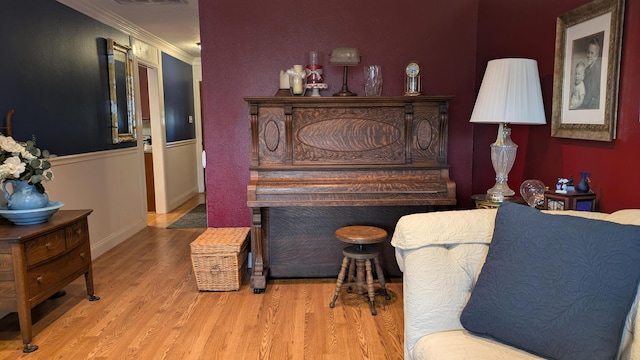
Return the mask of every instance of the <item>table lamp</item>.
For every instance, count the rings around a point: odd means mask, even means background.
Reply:
[[[359,64],[361,57],[358,49],[354,48],[343,48],[335,48],[332,52],[330,56],[330,64],[332,65],[343,66],[343,83],[341,91],[333,94],[333,96],[356,96],[356,94],[350,91],[347,86],[348,66],[355,66]]]
[[[511,139],[509,124],[544,125],[546,122],[540,84],[540,80],[536,61],[531,59],[507,58],[505,59],[489,60],[470,120],[473,123],[499,124],[497,140],[491,146],[491,159],[496,175],[496,184],[487,191],[487,198],[496,201],[503,201],[505,197],[513,196],[515,192],[507,185],[508,175],[515,161],[517,146]]]

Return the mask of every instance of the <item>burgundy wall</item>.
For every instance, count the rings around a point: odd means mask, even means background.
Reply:
[[[459,204],[464,207],[471,206],[472,127],[468,122],[475,96],[476,60],[476,41],[478,0],[420,1],[329,0],[318,2],[304,2],[288,0],[275,0],[262,3],[250,0],[218,1],[199,0],[202,52],[203,86],[203,129],[207,160],[207,201],[210,227],[250,225],[250,213],[246,205],[246,188],[249,178],[249,132],[248,109],[243,96],[271,96],[277,91],[279,71],[297,64],[306,64],[308,51],[314,50],[323,52],[326,83],[331,87],[322,94],[329,95],[339,90],[342,82],[342,68],[328,65],[328,56],[333,48],[344,46],[358,47],[362,55],[362,64],[382,64],[384,77],[383,96],[403,95],[403,67],[412,59],[418,60],[423,69],[423,92],[427,95],[455,95],[450,105],[449,158],[452,179],[457,183]],[[349,70],[349,89],[363,96],[362,65]]]
[[[640,48],[640,0],[627,0],[623,40],[617,139],[611,143],[557,138],[550,137],[550,122],[556,17],[589,1],[585,0],[518,2],[508,0],[399,2],[330,0],[320,3],[314,8],[289,0],[271,0],[267,6],[257,7],[252,0],[200,2],[203,78],[204,139],[207,152],[207,196],[210,226],[247,226],[251,221],[246,204],[246,187],[249,177],[248,111],[243,96],[272,96],[277,89],[279,71],[297,63],[306,64],[308,50],[323,51],[326,81],[331,87],[322,94],[328,96],[340,88],[342,68],[329,66],[327,56],[334,47],[355,46],[362,52],[362,64],[379,64],[383,66],[384,84],[383,95],[401,95],[403,83],[402,69],[409,60],[417,59],[424,68],[423,85],[425,95],[455,95],[450,107],[449,158],[451,177],[457,182],[459,207],[471,207],[470,194],[484,192],[495,182],[487,148],[495,139],[497,126],[470,125],[468,121],[487,60],[503,57],[529,57],[538,61],[548,122],[547,126],[513,126],[512,138],[519,146],[518,156],[508,184],[516,191],[523,180],[536,177],[552,187],[559,176],[567,177],[586,170],[592,173],[592,187],[598,194],[600,210],[608,212],[623,208],[640,207],[640,193],[633,190],[640,172],[637,156],[640,152],[639,132]],[[349,71],[349,88],[362,96],[362,66]]]
[[[589,171],[592,175],[591,187],[596,192],[600,210],[608,213],[623,208],[640,208],[640,193],[636,188],[640,174],[640,125],[639,121],[640,89],[640,0],[626,0],[626,6],[620,79],[617,129],[617,139],[610,143],[606,142],[566,139],[551,137],[551,113],[556,17],[589,2],[588,0],[539,0],[535,1],[483,0],[479,3],[477,54],[477,85],[478,89],[488,60],[503,57],[528,57],[538,61],[547,121],[547,126],[512,126],[512,138],[519,146],[517,158],[509,180],[510,187],[518,192],[520,182],[529,178],[541,179],[546,185],[553,187],[558,177],[567,177],[572,174],[579,180],[579,171]],[[489,144],[496,140],[496,126],[474,125],[473,164],[473,193],[481,193],[493,185],[494,177],[489,154]]]

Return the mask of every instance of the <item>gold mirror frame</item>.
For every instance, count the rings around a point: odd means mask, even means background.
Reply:
[[[115,144],[125,142],[135,142],[137,139],[135,117],[134,82],[133,71],[133,56],[132,47],[119,44],[112,39],[107,39],[107,51],[110,94],[110,105],[112,129],[112,143]],[[121,91],[125,91],[126,107],[126,129],[119,126],[120,121],[119,116],[118,106],[124,106],[124,104],[118,104],[118,95],[122,96]],[[124,73],[117,73],[116,61],[122,61],[124,64]],[[118,88],[117,83],[117,79],[124,79],[125,89]]]

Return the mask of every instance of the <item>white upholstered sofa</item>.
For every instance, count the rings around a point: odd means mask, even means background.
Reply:
[[[392,240],[399,266],[403,273],[404,301],[404,344],[405,360],[433,359],[541,359],[531,353],[505,344],[486,336],[480,336],[463,328],[460,318],[484,264],[493,235],[497,209],[475,209],[436,212],[407,215],[398,221]],[[632,304],[627,314],[618,349],[617,359],[640,359],[640,325],[637,289]],[[574,216],[640,226],[640,210],[623,210],[610,214],[572,211],[560,212],[542,212],[558,216]]]

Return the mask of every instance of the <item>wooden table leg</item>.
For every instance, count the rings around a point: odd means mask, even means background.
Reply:
[[[265,292],[268,272],[268,261],[266,258],[266,252],[265,245],[267,241],[265,231],[263,227],[263,216],[261,208],[252,208],[251,244],[252,260],[252,272],[250,280],[251,286],[256,294]]]
[[[21,271],[14,272],[15,277],[16,291],[16,299],[24,299],[24,301],[17,300],[17,310],[22,340],[24,345],[23,352],[26,353],[30,353],[38,349],[38,346],[32,344],[33,337],[32,332],[32,328],[31,307],[29,301],[28,302],[29,297],[25,273]],[[20,268],[26,268],[24,253],[17,248],[22,245],[17,243],[13,245],[12,256],[14,264]]]
[[[93,277],[92,270],[91,253],[83,252],[79,254],[83,260],[86,260],[88,257],[89,263],[87,270],[84,274],[86,286],[88,297],[90,301],[96,301],[100,299],[100,296],[95,295],[94,290]]]
[[[94,301],[101,300],[99,296],[95,295],[94,290],[92,273],[92,269],[91,266],[90,266],[88,271],[84,274],[85,278],[85,280],[89,301]]]

